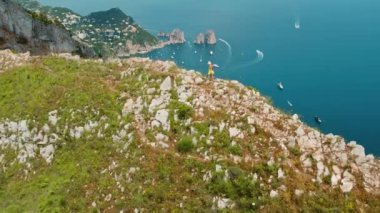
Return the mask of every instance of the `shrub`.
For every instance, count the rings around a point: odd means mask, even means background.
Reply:
[[[179,152],[184,153],[189,152],[191,151],[193,147],[192,138],[190,137],[185,137],[183,138],[178,142],[176,147]]]
[[[207,123],[195,123],[194,126],[195,130],[201,135],[209,135],[209,124]]]
[[[235,146],[231,146],[228,148],[230,153],[237,156],[241,156],[242,155],[242,151],[240,147],[237,145],[233,145]]]
[[[179,119],[181,120],[185,120],[192,117],[194,113],[194,112],[193,108],[185,104],[179,104],[177,114]]]
[[[294,147],[290,148],[289,150],[294,156],[299,157],[301,154],[300,150]]]
[[[32,18],[41,22],[45,24],[50,24],[55,25],[59,27],[64,28],[63,24],[60,21],[56,19],[52,19],[50,18],[45,14],[32,11],[28,11],[30,10],[26,11],[29,13]]]
[[[227,132],[223,131],[224,132],[217,132],[214,137],[215,137],[215,144],[217,147],[222,148],[228,147],[228,146],[230,143],[230,138]]]

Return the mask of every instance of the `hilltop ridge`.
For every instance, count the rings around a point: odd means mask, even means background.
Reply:
[[[103,60],[86,60],[66,54],[43,57],[34,57],[1,51],[0,58],[7,66],[1,67],[0,80],[0,194],[0,207],[6,211],[29,210],[85,211],[91,209],[102,211],[136,211],[169,210],[208,211],[215,210],[280,212],[287,211],[352,211],[375,212],[380,209],[380,162],[372,155],[366,155],[362,146],[332,134],[325,135],[301,122],[297,115],[288,115],[276,109],[256,90],[245,86],[238,82],[219,79],[209,81],[197,71],[180,69],[172,62],[139,58]]]
[[[94,49],[99,56],[106,57],[122,57],[129,56],[134,54],[146,52],[156,48],[162,47],[158,39],[145,30],[135,22],[133,18],[127,15],[118,8],[113,8],[109,10],[105,11],[94,12],[86,16],[83,16],[69,9],[61,7],[53,7],[41,5],[38,1],[32,0],[13,0],[28,10],[37,13],[41,13],[54,20],[58,21],[77,39],[87,43]]]

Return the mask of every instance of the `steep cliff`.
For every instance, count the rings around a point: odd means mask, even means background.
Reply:
[[[68,31],[61,27],[52,23],[47,23],[43,20],[34,19],[31,14],[18,5],[9,0],[2,0],[0,3],[0,49],[4,49],[8,48],[20,52],[24,52],[29,51],[33,54],[38,54],[61,53],[65,52],[77,54],[86,57],[91,57],[95,56],[94,51],[86,45],[78,41],[73,39]]]
[[[149,51],[155,48],[161,47],[158,38],[152,35],[135,22],[133,18],[125,14],[124,12],[117,8],[113,8],[105,11],[94,12],[86,16],[82,16],[67,8],[44,6],[34,0],[13,0],[15,1],[27,9],[36,12],[41,12],[47,15],[48,17],[59,20],[67,30],[78,39],[88,44],[95,49],[98,55],[112,57],[117,56],[121,57],[144,52]]]
[[[180,69],[171,62],[134,58],[123,60],[85,60],[65,54],[54,57],[31,57],[26,54],[14,54],[9,51],[0,51],[0,60],[7,64],[0,76],[0,209],[5,212],[90,212],[150,212],[154,211],[205,212],[221,211],[246,212],[380,212],[380,162],[372,155],[366,155],[363,147],[353,142],[348,143],[341,137],[331,134],[325,135],[303,123],[297,116],[283,113],[272,106],[257,90],[246,87],[239,82],[218,79],[211,81],[197,72]]]

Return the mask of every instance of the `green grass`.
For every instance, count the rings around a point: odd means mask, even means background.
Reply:
[[[175,148],[164,149],[154,148],[141,142],[136,131],[133,113],[124,118],[120,117],[123,105],[128,98],[147,100],[144,89],[158,86],[156,81],[166,78],[168,74],[156,73],[138,67],[131,75],[124,79],[120,79],[120,72],[130,68],[127,64],[120,68],[114,64],[69,61],[53,57],[37,59],[31,64],[5,72],[0,74],[0,121],[7,119],[15,121],[22,119],[34,120],[29,124],[39,128],[48,121],[48,113],[53,110],[58,110],[59,119],[57,126],[63,129],[67,122],[69,127],[82,126],[89,120],[97,121],[103,116],[108,117],[97,130],[109,123],[109,128],[103,132],[105,137],[100,139],[91,133],[86,133],[81,139],[75,140],[63,133],[59,135],[61,140],[57,142],[53,163],[48,164],[40,156],[29,160],[30,168],[15,161],[18,151],[7,147],[0,150],[4,156],[0,169],[0,212],[119,212],[124,209],[131,212],[135,208],[143,208],[148,212],[163,211],[186,212],[210,212],[213,205],[212,201],[215,196],[229,198],[236,204],[232,212],[357,212],[361,207],[366,211],[379,212],[379,196],[370,196],[357,188],[347,195],[325,186],[331,183],[328,176],[321,185],[312,183],[307,175],[294,172],[294,168],[278,162],[272,165],[267,165],[267,159],[272,157],[278,158],[282,154],[270,149],[274,145],[267,140],[272,136],[257,126],[255,135],[248,134],[245,139],[236,139],[237,145],[231,145],[232,140],[227,131],[214,131],[210,136],[210,126],[217,126],[222,122],[229,123],[229,115],[223,111],[206,111],[206,119],[188,124],[184,124],[187,119],[194,118],[194,109],[178,101],[175,88],[171,91],[172,99],[168,107],[171,129],[167,132],[160,129],[146,129],[145,136],[152,142],[158,130],[168,136],[168,144],[175,144]],[[128,139],[115,143],[111,137],[125,124],[131,124],[128,133],[132,133],[133,139],[127,150],[121,149]],[[244,156],[259,156],[263,161],[233,163],[229,155]],[[289,188],[275,199],[268,198],[270,190],[277,190],[283,184]],[[289,160],[299,159],[300,151],[296,148],[289,151],[293,154]],[[277,179],[278,168],[284,169],[286,175],[286,179]],[[295,189],[305,190],[305,194],[298,198],[293,195]],[[153,115],[145,108],[142,113],[147,122]],[[249,132],[245,117],[237,121],[242,123],[242,129]],[[206,152],[216,158],[206,161],[201,154]],[[209,171],[213,175],[208,182],[203,180],[204,176]],[[224,171],[215,172],[215,164],[223,165]],[[205,143],[211,136],[215,137],[211,144]],[[197,148],[193,145],[192,138],[198,139]],[[126,98],[119,98],[122,92],[128,93]],[[196,130],[196,134],[190,136],[192,126]],[[111,201],[106,201],[105,196],[112,195]],[[255,173],[260,177],[256,180],[251,176]],[[312,196],[308,195],[309,190],[316,193]],[[136,168],[134,173],[130,173],[131,167]],[[96,208],[92,207],[92,202],[96,202]]]
[[[48,112],[62,107],[63,111],[73,109],[83,109],[87,105],[100,110],[106,115],[111,117],[115,116],[116,109],[120,109],[121,103],[116,102],[117,94],[105,83],[104,78],[113,73],[109,73],[107,67],[99,66],[95,67],[88,63],[67,62],[63,59],[55,58],[46,58],[40,62],[30,66],[18,68],[14,70],[0,74],[0,119],[10,118],[8,119],[31,118],[38,121],[44,121]]]
[[[190,137],[185,137],[183,138],[178,142],[176,146],[178,151],[182,153],[186,153],[191,151],[193,148],[192,138]]]

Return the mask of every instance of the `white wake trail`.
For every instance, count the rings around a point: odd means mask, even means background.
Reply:
[[[228,65],[230,61],[232,56],[232,48],[230,44],[225,40],[221,38],[218,39],[218,40],[225,44],[228,48],[228,56],[227,63]]]
[[[233,56],[232,55],[232,48],[230,44],[225,40],[221,38],[219,38],[219,42],[220,41],[225,44],[228,48],[229,52],[229,57]]]
[[[256,50],[257,56],[253,61],[247,62],[239,65],[233,68],[234,69],[240,69],[254,65],[260,63],[262,60],[263,62],[264,57],[264,53],[262,51],[258,50]]]

